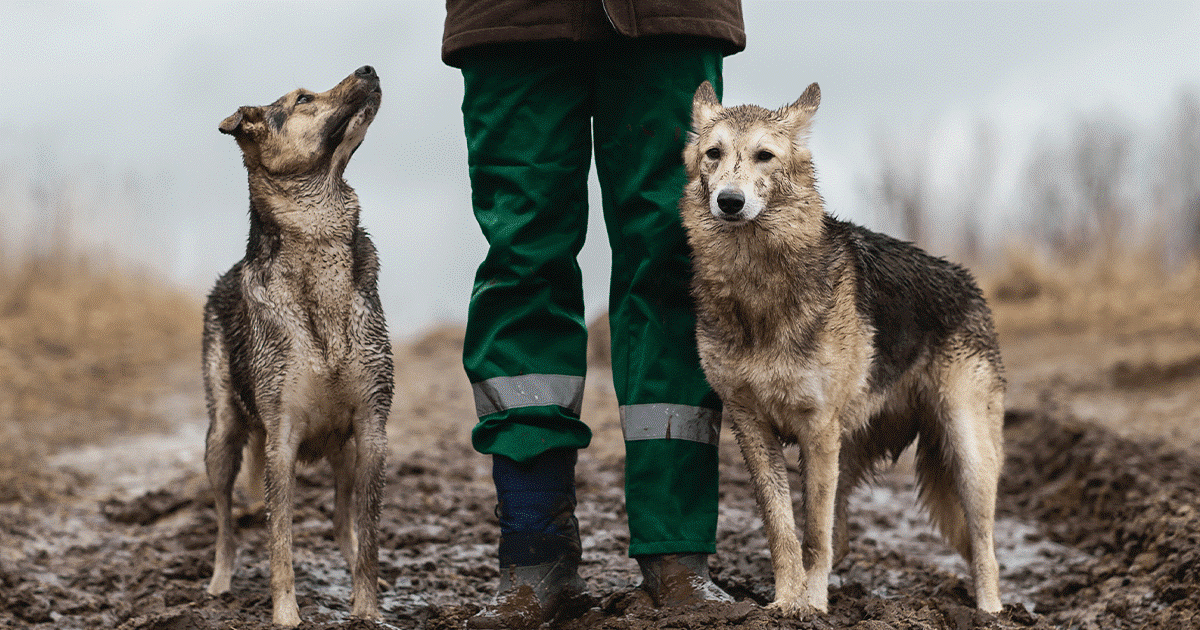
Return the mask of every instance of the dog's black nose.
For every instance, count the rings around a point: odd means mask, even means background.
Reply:
[[[745,197],[740,191],[729,189],[725,189],[720,192],[717,197],[717,204],[719,209],[726,215],[734,215],[741,211],[745,203]]]
[[[376,75],[375,71],[373,67],[369,65],[364,65],[355,71],[356,75],[361,77],[368,78]]]

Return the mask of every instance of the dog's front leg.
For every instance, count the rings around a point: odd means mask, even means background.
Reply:
[[[386,429],[386,411],[374,411],[357,421],[355,435],[357,450],[355,459],[353,524],[356,531],[357,547],[357,559],[352,565],[352,613],[355,617],[378,620],[378,525],[380,517],[387,448]]]
[[[212,419],[207,433],[205,454],[206,470],[212,488],[218,528],[215,549],[214,570],[207,592],[214,595],[229,591],[237,554],[237,533],[231,510],[231,494],[240,465],[242,453],[242,444],[245,440],[245,430],[236,415],[225,390],[221,389],[211,405]]]
[[[293,539],[292,530],[295,480],[295,466],[298,446],[293,438],[288,414],[279,414],[283,417],[273,424],[278,430],[269,430],[266,442],[265,475],[266,505],[270,539],[271,586],[273,609],[273,624],[296,627],[300,621],[295,591],[292,549]]]
[[[751,476],[770,549],[775,578],[775,601],[768,606],[793,616],[808,609],[804,596],[805,575],[800,543],[796,534],[795,519],[782,446],[776,434],[766,422],[755,418],[750,412],[726,405],[725,416],[731,419],[731,425]]]
[[[841,440],[840,430],[835,417],[824,417],[818,416],[813,418],[814,426],[807,440],[800,442],[803,453],[805,488],[805,529],[804,550],[805,562],[808,570],[806,587],[808,604],[818,611],[828,612],[828,582],[833,560],[833,538]]]

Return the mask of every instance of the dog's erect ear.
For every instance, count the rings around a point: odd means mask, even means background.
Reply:
[[[692,130],[696,131],[710,123],[723,109],[712,86],[708,81],[704,81],[697,89],[694,95],[692,110]]]
[[[803,94],[792,104],[788,107],[796,108],[809,113],[809,115],[815,113],[819,105],[821,95],[818,83],[815,82],[810,84]]]
[[[820,101],[820,90],[819,85],[815,82],[810,84],[803,94],[793,103],[783,107],[779,111],[787,126],[793,130],[793,135],[800,137],[808,132],[811,120],[817,109]]]
[[[261,130],[263,118],[262,108],[243,106],[220,123],[219,128],[220,132],[238,137],[253,137],[257,131]]]

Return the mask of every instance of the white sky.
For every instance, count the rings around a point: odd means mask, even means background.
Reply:
[[[346,173],[364,203],[363,223],[374,236],[383,260],[381,287],[393,334],[406,337],[440,320],[463,320],[475,266],[483,257],[484,243],[471,217],[460,114],[461,76],[439,62],[443,3],[429,2],[84,2],[0,2],[0,74],[7,96],[0,111],[0,248],[14,249],[51,229],[44,217],[46,204],[70,204],[77,240],[142,263],[201,292],[242,254],[248,224],[246,182],[236,145],[216,125],[240,105],[268,103],[297,85],[324,91],[362,64],[374,65],[383,80],[383,108]],[[999,157],[1015,173],[1039,138],[1068,132],[1078,116],[1111,112],[1142,130],[1159,126],[1181,89],[1200,90],[1200,2],[1154,3],[1064,2],[799,2],[744,0],[749,48],[725,61],[725,101],[774,107],[794,100],[812,80],[820,82],[823,98],[811,141],[827,206],[840,216],[885,229],[866,189],[878,165],[879,137],[929,145],[935,180],[959,178],[973,131],[983,119],[997,129]],[[582,257],[590,315],[604,308],[608,258],[598,211]],[[1014,211],[993,209],[981,222],[998,233],[1021,219]],[[1006,205],[1001,181],[994,206]]]

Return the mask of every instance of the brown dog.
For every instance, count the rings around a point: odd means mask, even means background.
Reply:
[[[817,190],[807,133],[821,96],[814,82],[795,103],[774,111],[753,106],[723,107],[707,82],[697,90],[693,105],[693,130],[683,155],[689,178],[680,208],[693,254],[698,346],[707,378],[722,399],[753,481],[772,555],[777,592],[773,606],[789,614],[827,610],[828,577],[833,565],[847,552],[846,505],[850,491],[882,458],[894,458],[916,438],[918,475],[923,502],[940,530],[971,565],[978,608],[992,613],[1000,610],[993,530],[998,474],[1002,462],[1003,370],[990,311],[970,274],[962,267],[928,255],[916,247],[828,216]],[[804,486],[804,545],[797,538],[782,447],[792,442],[800,445]]]
[[[245,258],[219,279],[205,307],[203,345],[204,378],[210,419],[205,459],[215,498],[218,527],[214,573],[208,591],[214,595],[229,590],[236,556],[235,528],[230,511],[231,491],[246,447],[252,488],[256,491],[264,485],[270,537],[271,588],[274,624],[299,625],[292,561],[292,521],[296,463],[324,457],[333,465],[336,488],[334,533],[353,575],[353,615],[377,619],[378,529],[387,445],[385,426],[393,391],[391,348],[376,287],[378,261],[373,244],[359,225],[359,201],[341,175],[380,106],[379,78],[370,66],[363,66],[326,93],[295,89],[266,107],[243,107],[220,124],[220,131],[234,136],[243,152],[250,188],[250,234]]]

